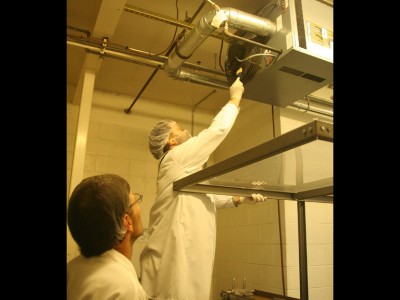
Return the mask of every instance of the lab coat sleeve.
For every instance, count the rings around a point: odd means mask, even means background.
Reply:
[[[235,207],[235,205],[233,201],[232,196],[220,195],[212,195],[214,196],[208,195],[211,197],[213,197],[216,209],[222,209]]]
[[[228,102],[214,118],[210,126],[199,133],[198,135],[191,138],[184,143],[174,148],[174,151],[171,151],[174,161],[188,170],[191,168],[197,168],[205,163],[213,152],[221,143],[229,133],[237,117],[239,110],[233,103]]]

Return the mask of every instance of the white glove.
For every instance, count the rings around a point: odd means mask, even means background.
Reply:
[[[260,202],[267,200],[267,197],[260,194],[251,194],[251,197],[244,197],[244,200],[243,198],[242,203],[251,204],[251,205],[256,204]]]
[[[235,98],[239,100],[241,100],[243,92],[244,92],[244,87],[242,81],[241,83],[239,76],[234,83],[230,86],[230,99]]]

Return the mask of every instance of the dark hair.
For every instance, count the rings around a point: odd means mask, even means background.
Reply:
[[[123,216],[129,209],[129,199],[130,187],[128,182],[123,178],[117,175],[111,174],[103,174],[86,178],[79,183],[75,188],[69,200],[68,209],[68,225],[72,236],[77,243],[82,254],[86,257],[100,255],[106,251],[111,249],[123,239],[126,230],[123,224]]]

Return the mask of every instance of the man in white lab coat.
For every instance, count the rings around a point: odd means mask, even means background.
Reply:
[[[131,261],[134,241],[143,234],[143,230],[139,203],[142,199],[142,195],[131,192],[129,183],[120,176],[112,174],[104,174],[86,178],[76,187],[71,195],[68,206],[68,225],[72,236],[79,246],[81,254],[70,261],[67,265],[67,299],[72,300],[84,299],[89,300],[113,299],[126,300],[147,300],[148,296],[140,284],[135,270]]]
[[[238,197],[173,191],[173,182],[200,170],[211,154],[220,144],[230,131],[239,112],[239,106],[244,90],[243,85],[239,78],[230,87],[230,100],[215,117],[209,127],[193,137],[174,121],[166,120],[159,122],[152,130],[149,137],[149,148],[154,157],[160,160],[157,184],[157,196],[150,212],[149,231],[149,239],[140,256],[141,268],[141,283],[151,299],[166,300],[204,300],[209,299],[214,261],[216,237],[216,209],[237,206],[243,202],[254,204],[265,199],[261,194],[254,194],[250,197]]]

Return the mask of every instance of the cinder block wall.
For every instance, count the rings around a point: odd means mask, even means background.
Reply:
[[[309,300],[333,300],[333,204],[306,202],[305,208],[306,214],[307,259],[308,267],[308,274]],[[299,268],[298,229],[297,203],[293,201],[283,201],[283,209],[285,217],[285,228],[284,232],[285,238],[285,264],[287,295],[293,297],[300,297]],[[290,109],[280,109],[280,122],[282,134],[312,121],[316,118],[322,121],[333,122],[332,118],[312,115]],[[326,159],[325,163],[329,165],[328,167],[322,166],[311,171],[304,167],[304,176],[311,180],[314,175],[316,179],[320,172],[332,172],[333,161]],[[318,160],[317,156],[324,155],[324,152],[310,151],[309,155],[314,156]]]
[[[278,220],[277,199],[270,199],[265,202],[254,206],[242,205],[237,208],[219,210],[217,214],[217,244],[215,265],[214,269],[212,299],[220,299],[220,290],[231,290],[234,277],[236,288],[242,288],[244,278],[248,289],[255,289],[282,294],[282,282],[281,257]],[[220,160],[237,154],[267,141],[274,137],[273,117],[279,130],[279,112],[273,112],[271,105],[244,99],[241,105],[240,117],[235,124],[236,129],[235,134],[229,135],[214,156]]]
[[[83,178],[96,174],[107,173],[115,173],[127,179],[134,191],[145,195],[141,204],[143,225],[147,229],[150,209],[156,193],[157,160],[153,158],[148,149],[148,135],[152,127],[159,121],[163,119],[171,119],[177,121],[189,130],[191,129],[192,107],[170,105],[147,99],[141,99],[135,103],[130,114],[125,114],[123,110],[130,106],[134,98],[126,96],[117,95],[100,91],[94,91],[93,102],[89,125]],[[75,141],[79,106],[67,102],[67,191],[69,187]],[[195,117],[196,121],[193,131],[198,132],[212,122],[213,112],[197,109]],[[78,254],[75,248],[75,244],[67,229],[67,261]],[[136,269],[139,272],[138,256],[143,246],[144,238],[136,242],[133,259]],[[74,87],[68,86],[69,93],[73,93]]]

